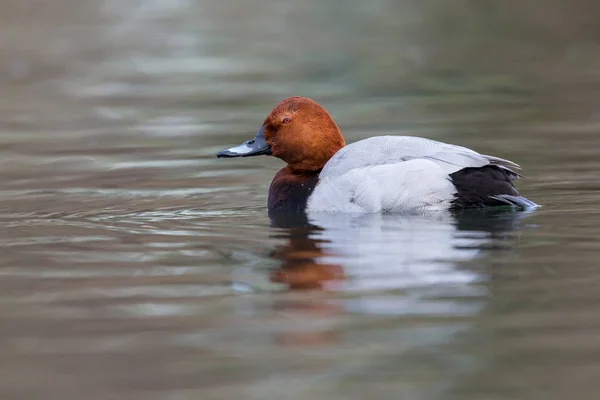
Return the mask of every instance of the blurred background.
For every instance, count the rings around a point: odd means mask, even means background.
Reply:
[[[600,102],[600,3],[595,1],[531,0],[514,1],[318,0],[3,0],[0,4],[0,391],[1,399],[267,399],[286,394],[292,399],[595,399],[600,388],[600,339],[598,273]],[[217,161],[216,152],[251,138],[275,103],[291,95],[309,96],[327,107],[349,142],[380,134],[416,135],[458,144],[520,163],[528,180],[517,182],[522,194],[545,207],[529,214],[477,215],[435,221],[396,216],[329,217],[298,225],[268,220],[266,209],[267,186],[282,163],[269,157]]]

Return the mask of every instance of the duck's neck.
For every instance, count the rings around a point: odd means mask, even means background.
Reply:
[[[306,207],[307,201],[318,181],[318,177],[320,170],[298,172],[293,170],[288,166],[280,170],[275,176],[270,186],[268,200],[268,207],[269,213],[279,213],[304,212]]]

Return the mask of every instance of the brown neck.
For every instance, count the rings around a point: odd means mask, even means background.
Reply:
[[[338,128],[335,126],[329,129],[321,131],[321,135],[311,135],[309,139],[304,139],[302,145],[294,147],[295,151],[288,155],[285,160],[292,171],[300,173],[307,173],[321,170],[328,161],[345,145],[345,141]],[[308,134],[303,137],[309,137]]]
[[[318,175],[321,169],[308,171],[297,171],[288,166],[286,166],[277,173],[272,182],[269,190],[268,205],[269,213],[290,212],[304,212],[306,207],[307,201],[318,181]]]

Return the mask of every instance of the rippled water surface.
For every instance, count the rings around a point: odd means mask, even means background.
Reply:
[[[282,2],[265,0],[231,1],[7,1],[0,5],[0,303],[0,398],[5,399],[270,399],[286,394],[290,399],[595,399],[600,386],[600,300],[599,229],[600,67],[598,7],[594,2],[531,1],[498,3],[462,1]],[[250,139],[273,104],[290,95],[307,95],[323,103],[339,124],[348,142],[379,134],[412,134],[455,143],[521,163],[528,180],[518,182],[522,194],[545,206],[532,213],[471,213],[435,217],[314,215],[309,221],[269,220],[266,211],[266,189],[282,162],[271,158],[216,160],[216,151]]]

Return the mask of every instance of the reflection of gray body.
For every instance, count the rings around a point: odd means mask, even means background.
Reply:
[[[429,217],[403,217],[375,214],[349,216],[348,214],[310,213],[311,222],[326,229],[318,233],[318,239],[323,240],[326,253],[331,254],[322,261],[329,263],[340,263],[350,278],[347,282],[336,284],[336,289],[354,291],[409,290],[400,296],[362,296],[347,303],[358,311],[368,312],[417,313],[464,313],[465,304],[449,302],[426,301],[423,295],[450,290],[458,295],[475,295],[481,290],[470,284],[482,279],[476,272],[458,269],[455,263],[475,258],[479,252],[478,246],[489,239],[484,234],[477,238],[458,238],[453,218],[445,213]],[[471,303],[469,307],[477,306],[475,312],[479,305]]]
[[[349,329],[345,336],[349,343],[361,343],[354,351],[361,354],[354,362],[345,364],[342,370],[346,375],[367,373],[388,376],[396,385],[405,381],[409,389],[415,379],[423,379],[423,374],[435,376],[431,384],[426,385],[427,398],[438,398],[430,393],[445,392],[456,380],[472,372],[482,360],[455,347],[459,340],[472,332],[477,318],[490,302],[491,280],[485,248],[513,229],[517,220],[529,214],[508,212],[487,217],[480,214],[456,216],[448,212],[431,213],[427,216],[403,216],[396,214],[355,214],[313,212],[308,215],[311,223],[321,228],[310,235],[313,240],[318,241],[325,254],[318,262],[341,265],[349,280],[331,282],[328,289],[343,292],[341,296],[332,296],[331,302],[354,317],[350,321],[362,321],[360,333]],[[476,268],[471,268],[466,264],[479,259]],[[394,393],[403,392],[394,386]]]
[[[451,301],[447,298],[476,298],[483,295],[481,286],[473,283],[484,283],[488,279],[485,269],[469,270],[456,264],[482,256],[481,249],[494,240],[492,231],[506,232],[513,229],[515,221],[529,214],[521,213],[503,213],[492,218],[476,218],[477,226],[470,225],[466,217],[456,218],[445,212],[422,217],[374,214],[351,214],[314,212],[309,214],[310,223],[325,229],[314,232],[314,239],[322,241],[323,250],[327,255],[320,262],[342,265],[350,280],[332,284],[335,289],[347,291],[372,292],[403,290],[395,295],[364,296],[345,302],[349,307],[362,312],[409,314],[446,314],[453,315],[477,312],[481,306],[480,302]],[[445,300],[433,300],[437,296],[444,296]]]

